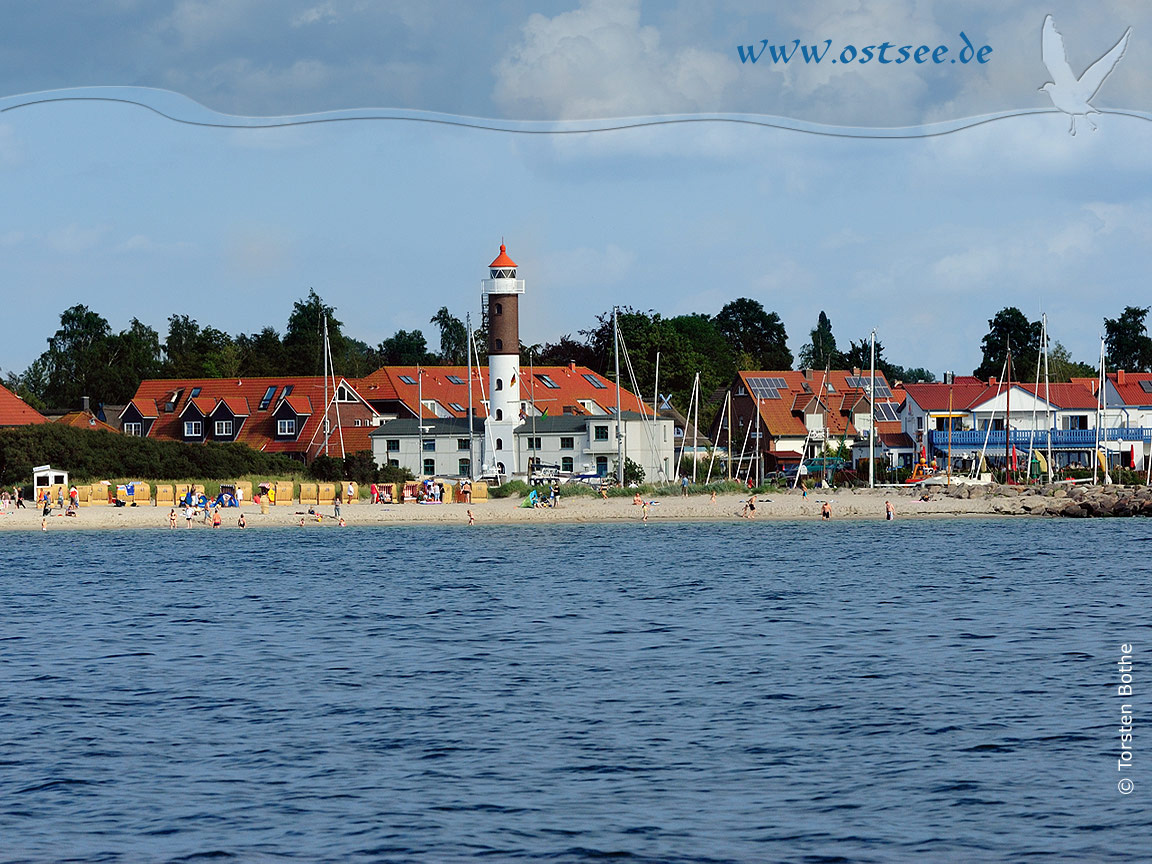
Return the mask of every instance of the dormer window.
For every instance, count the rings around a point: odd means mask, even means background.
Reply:
[[[197,438],[202,436],[202,421],[197,420],[195,421],[184,421],[184,438]]]

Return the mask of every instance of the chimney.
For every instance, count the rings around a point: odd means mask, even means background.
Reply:
[[[857,377],[861,377],[863,371],[858,367],[853,367],[853,376]]]
[[[85,413],[90,413],[90,398],[87,396],[82,396],[82,411]]]
[[[1124,370],[1117,370],[1116,375],[1116,382],[1117,386],[1121,386],[1125,385],[1126,377]]]
[[[576,367],[575,361],[570,360],[568,365],[569,371],[575,372]]]
[[[997,380],[995,376],[990,376],[989,381],[989,387],[993,387],[997,386]]]

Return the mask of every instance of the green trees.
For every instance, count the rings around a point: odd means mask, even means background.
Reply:
[[[1152,339],[1147,334],[1145,319],[1151,308],[1127,306],[1117,319],[1104,318],[1106,355],[1108,367],[1113,370],[1120,369],[1137,372],[1152,372]]]
[[[713,319],[716,329],[727,342],[740,369],[787,370],[792,368],[793,356],[787,345],[787,334],[783,323],[776,312],[768,313],[760,302],[747,298],[740,298],[725,305]]]
[[[799,354],[799,364],[801,368],[817,369],[834,368],[841,368],[845,365],[843,355],[838,351],[830,320],[822,309],[819,314],[817,325],[810,333],[810,342],[802,348]]]
[[[462,365],[466,363],[467,332],[464,323],[450,314],[448,309],[445,305],[431,318],[429,323],[437,324],[440,330],[440,362],[447,365]]]
[[[1030,381],[1034,378],[1041,340],[1041,322],[1029,321],[1017,307],[1005,307],[989,320],[989,332],[983,338],[981,345],[983,360],[972,374],[983,379],[1001,375],[1008,349],[1011,348],[1013,360],[1011,378],[1016,381]]]

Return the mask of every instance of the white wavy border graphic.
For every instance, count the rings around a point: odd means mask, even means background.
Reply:
[[[1010,118],[1040,114],[1063,114],[1056,108],[1017,109],[933,123],[902,127],[866,127],[829,125],[776,116],[738,113],[695,113],[585,120],[549,121],[505,120],[408,109],[369,108],[337,110],[299,115],[251,117],[219,113],[177,92],[154,88],[104,86],[52,90],[0,98],[0,114],[27,107],[73,101],[121,103],[141,107],[174,122],[190,125],[231,129],[260,129],[355,121],[402,121],[446,125],[480,130],[532,135],[564,135],[599,133],[665,125],[700,123],[730,123],[771,128],[821,136],[875,139],[906,139],[935,137]],[[1152,112],[1103,108],[1099,114],[1128,117],[1152,121]]]

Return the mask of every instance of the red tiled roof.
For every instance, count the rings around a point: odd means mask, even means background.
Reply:
[[[1035,394],[1039,399],[1044,400],[1046,393],[1051,404],[1057,408],[1072,409],[1077,408],[1092,409],[1096,407],[1097,397],[1090,389],[1079,383],[1060,382],[1047,384],[1024,384],[1016,385],[1027,392]]]
[[[155,419],[160,415],[155,400],[151,399],[134,399],[130,401],[129,405],[136,408],[141,417],[148,419]]]
[[[468,366],[385,366],[362,379],[349,381],[369,402],[400,401],[416,417],[419,393],[426,402],[435,400],[449,417],[467,418],[468,394]],[[537,366],[531,369],[522,366],[518,371],[520,401],[536,405],[538,411],[547,410],[550,417],[565,413],[588,413],[580,406],[580,400],[591,401],[607,412],[615,411],[616,388],[612,382],[585,366]],[[481,399],[490,396],[487,368],[472,368],[472,393],[474,417],[484,418],[488,415]],[[625,388],[621,388],[621,409],[651,415],[653,410]],[[423,419],[433,419],[440,415],[425,404],[419,413]],[[423,370],[422,389],[417,375]],[[602,386],[597,387],[585,376],[589,376]],[[557,386],[549,388],[544,379]]]
[[[127,411],[134,406],[145,418],[150,407],[155,420],[148,432],[148,437],[183,441],[181,413],[189,403],[188,395],[195,387],[201,389],[195,401],[198,408],[207,405],[206,416],[222,402],[237,416],[239,429],[234,440],[261,451],[304,454],[312,459],[322,446],[321,428],[324,414],[325,379],[321,377],[269,377],[236,379],[148,380],[141,383]],[[371,446],[367,435],[372,429],[373,411],[361,402],[340,402],[340,424],[345,440],[345,452],[367,449]],[[298,433],[293,439],[277,438],[277,422],[273,415],[282,401],[286,401],[302,419]],[[339,438],[334,411],[329,417],[333,433],[328,443],[338,445]],[[155,411],[156,404],[165,405],[178,391],[179,395],[172,411]],[[270,387],[276,390],[263,411],[259,409]],[[294,388],[286,400],[282,396],[285,386]],[[327,390],[330,399],[335,398],[329,380]],[[354,390],[354,382],[345,382]]]
[[[29,406],[21,399],[6,388],[0,384],[0,426],[15,426],[39,424],[49,422],[38,412]]]
[[[1152,381],[1152,373],[1138,373],[1125,371],[1123,375],[1124,383],[1119,383],[1119,373],[1109,373],[1107,377],[1112,384],[1125,405],[1144,406],[1152,405],[1152,393],[1144,389],[1141,383]]]
[[[190,406],[196,408],[203,417],[209,416],[216,405],[216,399],[205,395],[189,399],[185,403],[184,408],[181,409],[181,413]]]
[[[924,411],[948,411],[951,391],[951,410],[966,410],[972,405],[996,395],[996,387],[984,382],[977,383],[955,383],[951,385],[940,383],[926,383],[906,384],[903,388],[909,397]],[[962,376],[967,379],[972,376]]]
[[[116,428],[98,419],[91,412],[77,411],[66,414],[54,421],[55,423],[82,429],[118,432]]]
[[[246,417],[250,415],[250,407],[247,400],[241,397],[229,396],[218,400],[216,408],[222,403],[234,417]]]
[[[303,395],[299,395],[294,393],[282,401],[288,405],[298,416],[310,416],[313,412],[312,405],[309,399]],[[323,397],[321,397],[321,404],[323,404]]]
[[[847,378],[858,377],[852,370],[831,370],[826,374],[821,370],[742,371],[737,374],[747,393],[752,393],[748,378],[778,378],[784,381],[786,389],[779,391],[780,399],[758,399],[762,423],[771,437],[803,437],[808,433],[803,413],[806,409],[815,412],[817,404],[824,409],[824,425],[830,436],[855,435],[856,431],[853,421],[851,409],[866,393],[858,388],[849,386]],[[876,381],[878,387],[888,385],[882,373],[877,372]]]

